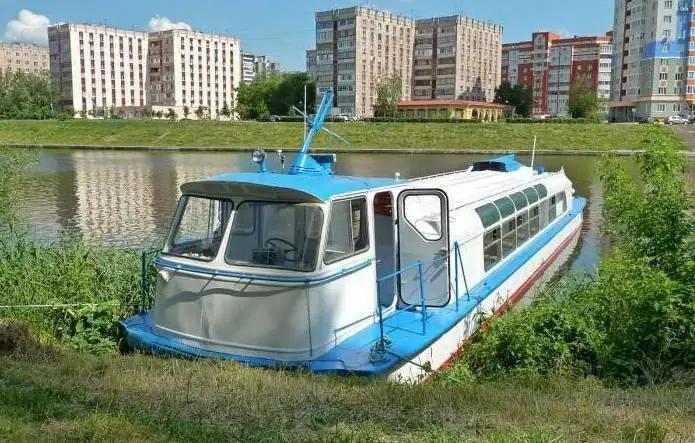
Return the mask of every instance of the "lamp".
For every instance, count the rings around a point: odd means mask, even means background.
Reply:
[[[254,163],[258,164],[260,167],[260,172],[263,172],[262,173],[267,171],[265,162],[266,158],[266,154],[264,150],[260,148],[254,150],[252,155],[252,159]]]

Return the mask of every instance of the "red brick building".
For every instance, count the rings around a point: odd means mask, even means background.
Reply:
[[[575,84],[594,90],[599,98],[609,99],[610,93],[612,42],[612,32],[607,33],[606,36],[563,38],[553,32],[537,32],[532,35],[532,40],[528,41],[506,44],[502,48],[502,81],[508,81],[512,84],[526,84],[532,86],[534,99],[533,108],[533,115],[547,115],[567,116],[570,90]]]

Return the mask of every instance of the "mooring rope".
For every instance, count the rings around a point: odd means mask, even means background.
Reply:
[[[16,305],[0,305],[0,309],[28,309],[51,308],[79,307],[85,307],[90,306],[92,307],[110,305],[115,305],[119,302],[106,302],[104,303],[84,303],[62,304],[38,304]]]

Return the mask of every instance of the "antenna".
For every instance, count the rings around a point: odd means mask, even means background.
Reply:
[[[532,155],[531,159],[531,163],[530,167],[533,168],[535,158],[536,142],[537,138],[535,134],[534,133],[533,142]]]

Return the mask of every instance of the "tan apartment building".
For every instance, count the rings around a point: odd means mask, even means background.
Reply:
[[[231,110],[235,107],[237,90],[243,76],[241,51],[238,37],[207,34],[183,29],[149,33],[148,56],[148,90],[147,101],[154,111],[161,110],[166,113],[172,107],[179,118],[197,119],[196,109],[202,108],[204,118],[225,119],[222,113],[225,102]],[[189,112],[187,116],[184,108],[188,108]]]
[[[382,78],[400,76],[403,85],[402,98],[409,99],[411,95],[412,52],[416,21],[402,16],[379,11],[366,7],[346,8],[315,13],[316,29],[315,75],[317,79],[317,104],[320,103],[326,90],[331,87],[335,93],[333,103],[334,111],[359,117],[372,116],[376,98],[377,85]]]
[[[49,70],[49,53],[48,48],[32,44],[14,43],[0,43],[0,72],[19,71],[34,74],[39,74]]]
[[[461,16],[449,16],[418,20],[416,24],[413,54],[413,100],[449,100],[458,98],[477,101],[492,101],[494,97],[494,90],[500,84],[503,26]]]
[[[54,83],[62,91],[58,104],[60,108],[89,113],[107,113],[115,109],[134,109],[144,107],[146,103],[146,67],[148,34],[144,32],[81,24],[58,24],[48,28],[49,52],[49,64],[51,76]]]

